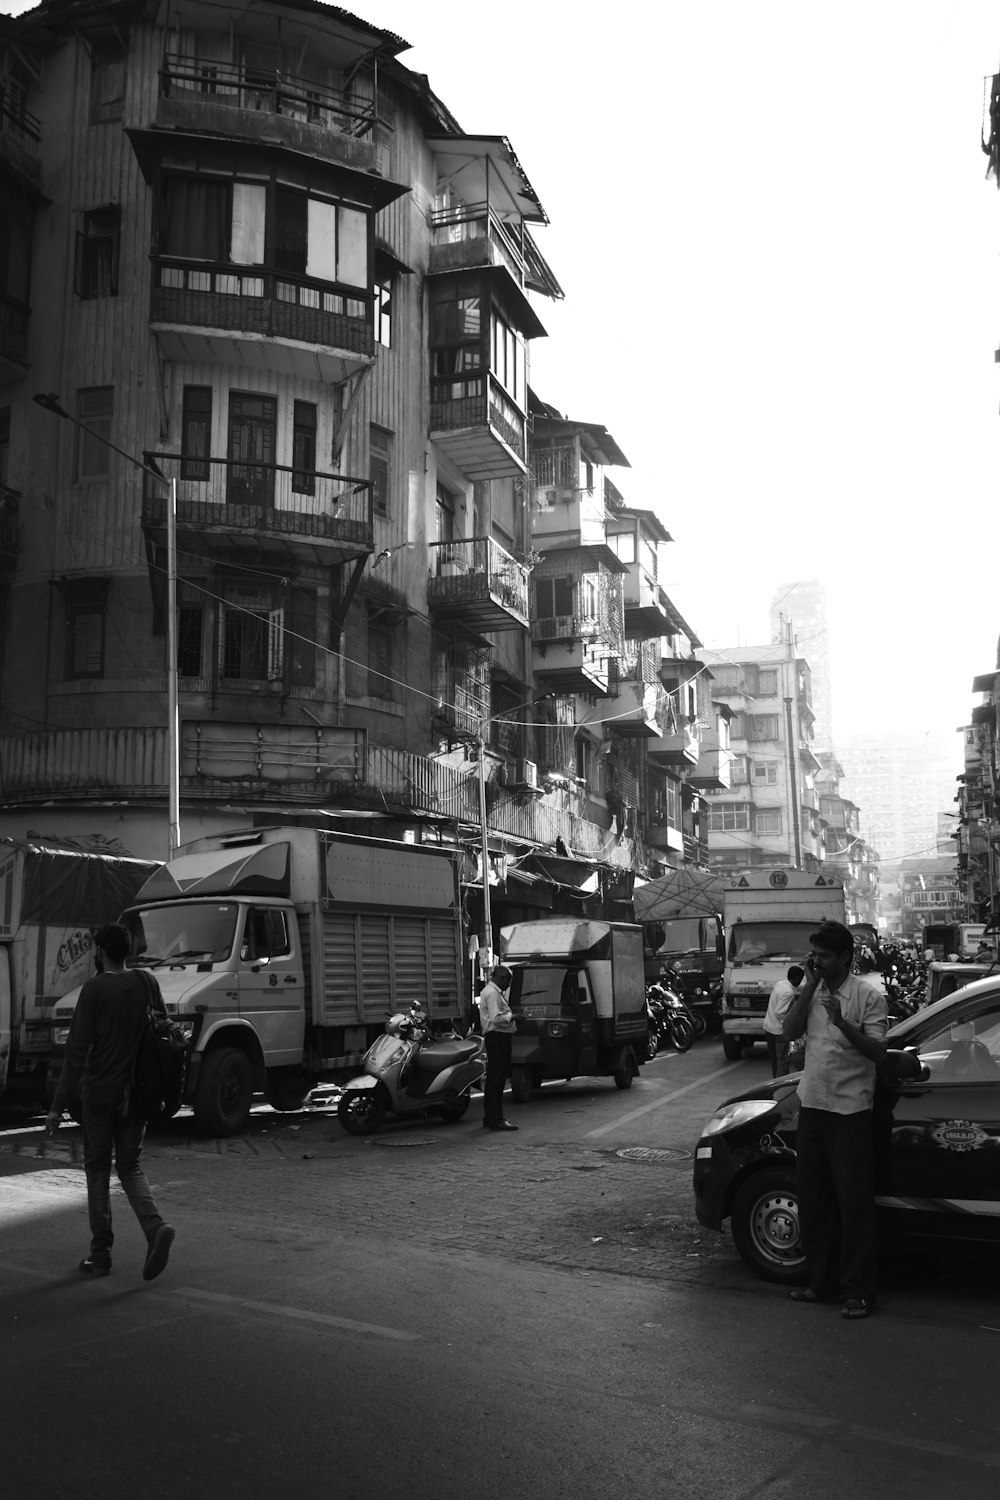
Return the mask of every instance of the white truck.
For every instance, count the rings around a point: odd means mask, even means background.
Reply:
[[[69,1024],[57,1018],[58,1001],[88,978],[93,968],[93,930],[114,919],[156,867],[155,862],[52,847],[39,840],[0,840],[0,1098],[5,1103],[39,1107],[53,1095]]]
[[[803,964],[810,951],[809,936],[824,919],[845,924],[846,908],[842,882],[825,874],[782,868],[752,868],[733,876],[724,893],[724,918],[728,941],[723,981],[723,1051],[728,1061],[738,1060],[744,1048],[765,1040],[763,1025],[771,989],[793,963]]]
[[[346,1079],[358,1070],[368,1045],[383,1031],[386,1014],[419,1002],[435,1028],[464,1019],[461,911],[457,859],[453,851],[295,827],[273,827],[194,840],[156,870],[120,918],[132,935],[131,965],[147,966],[156,976],[169,1014],[189,1032],[190,1046],[185,1092],[200,1130],[215,1135],[233,1135],[246,1125],[254,1091],[263,1091],[274,1109],[297,1110],[313,1086],[323,1079]]]

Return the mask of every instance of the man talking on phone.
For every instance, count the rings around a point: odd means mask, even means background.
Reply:
[[[797,1183],[801,1239],[810,1276],[809,1285],[792,1291],[792,1299],[804,1303],[843,1302],[841,1317],[850,1320],[867,1318],[874,1309],[877,1263],[872,1125],[875,1067],[884,1055],[887,1012],[885,997],[873,984],[851,973],[854,935],[840,923],[826,920],[810,937],[811,955],[806,961],[806,979],[783,1019],[783,1036],[789,1042],[805,1035],[805,1060],[799,1087],[800,1109],[797,1136]]]

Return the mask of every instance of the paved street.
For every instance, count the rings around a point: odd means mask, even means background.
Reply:
[[[79,1132],[68,1128],[44,1160],[37,1159],[38,1126],[11,1118],[0,1132],[0,1309],[7,1426],[19,1439],[7,1448],[5,1492],[15,1500],[72,1490],[87,1470],[107,1495],[132,1500],[147,1450],[154,1462],[140,1489],[147,1496],[282,1497],[324,1493],[445,1500],[467,1495],[749,1497],[994,1495],[1000,1478],[1000,1433],[989,1391],[1000,1329],[994,1276],[925,1265],[889,1267],[879,1317],[850,1327],[827,1309],[800,1309],[746,1271],[727,1237],[704,1232],[692,1217],[691,1152],[701,1122],[721,1098],[764,1076],[764,1056],[726,1065],[716,1039],[650,1064],[628,1094],[602,1079],[548,1088],[528,1106],[507,1105],[521,1130],[504,1138],[481,1131],[479,1101],[462,1124],[394,1125],[371,1139],[350,1139],[326,1110],[281,1117],[261,1106],[245,1138],[203,1141],[183,1116],[148,1142],[148,1175],[178,1234],[173,1261],[159,1282],[142,1283],[140,1235],[122,1197],[116,1200],[115,1274],[88,1284],[72,1270],[87,1246]]]

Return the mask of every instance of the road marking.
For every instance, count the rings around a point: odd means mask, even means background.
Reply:
[[[585,1134],[584,1139],[597,1138],[630,1123],[654,1109],[659,1108],[669,1102],[700,1087],[704,1084],[725,1074],[732,1075],[745,1064],[738,1063],[734,1066],[730,1064],[667,1094],[623,1116],[618,1117],[610,1123],[597,1128]]]
[[[261,1312],[271,1316],[315,1323],[326,1326],[401,1342],[417,1342],[418,1335],[379,1325],[375,1325],[329,1315],[314,1313],[292,1307],[190,1288],[180,1287],[173,1295],[222,1304],[238,1309]]]

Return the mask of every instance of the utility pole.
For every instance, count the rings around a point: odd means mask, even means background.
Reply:
[[[489,884],[489,862],[485,762],[486,738],[486,720],[481,723],[478,743],[479,763],[479,790],[484,916],[484,934],[480,954],[480,966],[488,977],[493,965],[491,904]]]

